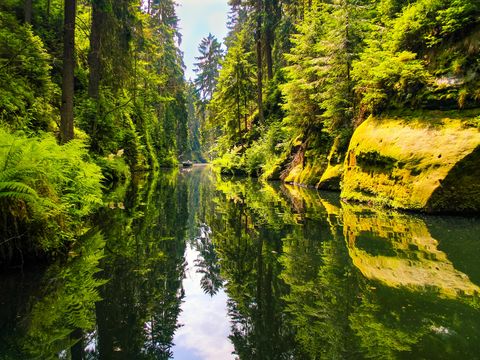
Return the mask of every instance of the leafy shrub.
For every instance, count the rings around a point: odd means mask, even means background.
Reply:
[[[395,20],[391,35],[392,44],[396,50],[403,48],[422,49],[424,45],[433,46],[441,42],[446,38],[476,22],[480,9],[478,2],[469,0],[419,0],[407,7],[403,12],[399,18]]]
[[[120,150],[115,154],[111,154],[106,157],[97,158],[95,161],[100,167],[102,171],[104,182],[114,184],[120,181],[126,181],[130,178],[131,174],[130,169],[125,160],[121,154],[124,151]]]
[[[286,156],[285,146],[289,135],[279,122],[275,122],[270,125],[261,138],[260,141],[254,142],[252,146],[245,151],[245,167],[248,173],[254,175],[267,174],[268,178],[274,174],[279,172],[282,165],[285,160]]]
[[[4,257],[12,257],[14,248],[43,253],[52,253],[87,229],[84,221],[102,202],[101,175],[100,168],[87,160],[87,153],[83,141],[75,140],[63,146],[58,145],[52,134],[34,138],[28,138],[19,134],[12,134],[0,129],[0,236],[4,239],[0,247],[0,254]]]
[[[237,175],[245,175],[246,173],[244,162],[244,158],[241,153],[241,147],[234,147],[229,151],[225,152],[222,156],[214,160],[213,165],[219,168],[222,174]]]
[[[429,75],[422,61],[415,58],[416,54],[406,51],[395,53],[387,51],[382,51],[377,45],[371,47],[361,55],[360,60],[354,63],[353,73],[353,77],[357,82],[355,89],[358,94],[361,95],[361,104],[363,109],[369,113],[373,113],[381,111],[389,106],[395,105],[399,106],[406,105],[414,106],[419,100],[421,91],[425,89],[429,80]]]

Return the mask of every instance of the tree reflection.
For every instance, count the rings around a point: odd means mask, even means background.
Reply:
[[[372,358],[393,359],[413,356],[458,358],[464,353],[473,358],[479,350],[480,330],[474,324],[480,322],[478,313],[479,295],[478,285],[471,282],[466,274],[460,272],[438,247],[438,241],[432,238],[422,218],[394,212],[344,204],[330,196],[324,197],[313,191],[295,187],[279,187],[265,186],[251,180],[233,181],[217,179],[216,207],[210,218],[214,241],[221,264],[221,273],[226,281],[226,290],[230,298],[228,305],[232,324],[231,340],[240,359],[340,359]],[[462,265],[470,269],[477,267]]]
[[[1,280],[0,307],[0,359],[36,358],[87,359],[168,359],[172,357],[172,343],[184,294],[182,283],[185,273],[184,255],[187,239],[199,255],[195,262],[204,292],[213,296],[223,287],[229,298],[227,306],[231,324],[230,337],[237,357],[243,360],[380,358],[476,358],[480,352],[480,290],[478,264],[478,222],[466,219],[443,220],[342,203],[336,197],[297,187],[263,184],[250,179],[236,180],[214,179],[211,171],[195,169],[188,173],[165,172],[149,181],[137,180],[130,184],[127,197],[119,190],[106,201],[115,204],[121,201],[124,206],[107,207],[99,214],[100,232],[92,231],[71,254],[70,258],[33,277],[24,287],[17,288],[19,279]]]
[[[202,275],[200,282],[201,287],[206,294],[213,296],[218,293],[219,289],[222,288],[223,282],[220,273],[220,263],[215,250],[215,247],[210,237],[212,232],[209,226],[205,224],[201,224],[199,228],[200,234],[195,240],[195,249],[200,253],[195,261],[196,271]]]
[[[130,191],[125,211],[107,212],[102,219],[109,255],[104,261],[103,266],[110,281],[100,290],[103,301],[97,303],[96,309],[98,333],[98,346],[93,353],[100,359],[167,359],[172,356],[173,336],[178,326],[177,321],[180,311],[180,305],[184,296],[182,281],[184,272],[185,226],[187,217],[186,189],[177,183],[177,173],[171,172],[162,175],[146,183],[135,184]],[[116,226],[110,227],[111,222]]]
[[[0,332],[0,358],[5,359],[51,359],[70,355],[73,360],[84,343],[84,331],[93,331],[95,324],[95,302],[100,300],[98,289],[104,282],[94,276],[100,271],[99,262],[103,253],[104,240],[101,234],[93,232],[84,236],[75,248],[71,252],[70,258],[65,262],[58,262],[49,267],[37,284],[28,284],[18,302],[14,302],[8,312],[1,312],[2,328]],[[9,283],[13,288],[2,286],[3,296],[7,297],[19,283]],[[33,277],[31,281],[38,281],[37,277]],[[8,304],[12,299],[6,299]]]
[[[283,214],[275,210],[271,205],[285,200],[278,197],[275,191],[260,191],[259,185],[247,180],[242,182],[221,182],[218,187],[219,191],[215,200],[216,208],[213,214],[214,218],[208,220],[212,227],[214,242],[220,258],[222,276],[226,281],[226,291],[230,298],[228,303],[229,315],[232,320],[232,333],[230,338],[234,345],[236,354],[242,359],[279,359],[290,358],[294,353],[293,338],[293,330],[285,320],[283,309],[285,304],[281,296],[287,292],[286,286],[278,277],[281,271],[279,260],[282,250],[281,240],[288,225],[283,223]]]

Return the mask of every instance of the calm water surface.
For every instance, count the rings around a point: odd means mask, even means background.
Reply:
[[[179,360],[278,359],[480,359],[480,219],[417,216],[340,202],[338,196],[279,184],[262,184],[250,179],[234,180],[217,178],[208,168],[200,167],[181,171],[165,171],[153,180],[138,179],[108,195],[105,206],[96,219],[97,226],[84,236],[65,261],[55,263],[47,269],[0,275],[0,359],[175,359]]]

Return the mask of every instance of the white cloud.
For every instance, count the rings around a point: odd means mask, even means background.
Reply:
[[[186,252],[186,260],[188,264],[188,268],[186,274],[186,278],[183,283],[186,295],[179,321],[183,326],[176,331],[174,340],[175,346],[173,350],[175,360],[190,359],[215,360],[226,360],[235,358],[232,354],[234,348],[228,338],[230,331],[230,323],[226,308],[227,298],[226,294],[222,291],[213,297],[205,294],[200,286],[200,282],[201,274],[196,273],[194,266],[194,261],[197,257],[197,253],[189,248]],[[189,357],[184,357],[186,353],[190,353]]]
[[[227,0],[178,0],[177,14],[180,19],[180,24],[181,32],[183,36],[181,48],[185,55],[184,59],[187,67],[186,78],[192,78],[195,76],[192,70],[195,56],[198,56],[198,46],[202,38],[211,33],[217,37],[221,42],[227,33],[226,24],[228,16],[228,7]]]

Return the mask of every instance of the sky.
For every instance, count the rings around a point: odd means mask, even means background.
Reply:
[[[187,246],[185,257],[187,263],[187,267],[183,285],[185,292],[185,297],[181,307],[181,311],[178,323],[184,325],[175,332],[173,354],[174,360],[227,360],[236,358],[232,355],[234,348],[228,337],[230,334],[230,320],[227,313],[227,296],[222,288],[213,298],[203,292],[200,283],[203,274],[197,272],[195,265],[195,261],[200,254],[190,246]]]
[[[187,80],[196,78],[193,70],[193,65],[195,62],[195,57],[198,56],[198,46],[202,38],[207,36],[211,33],[216,36],[219,41],[223,40],[227,33],[226,22],[227,24],[228,7],[227,0],[175,0],[179,5],[177,8],[177,14],[180,20],[180,25],[182,36],[183,34],[181,48],[184,53],[184,59],[186,67],[185,77]]]

